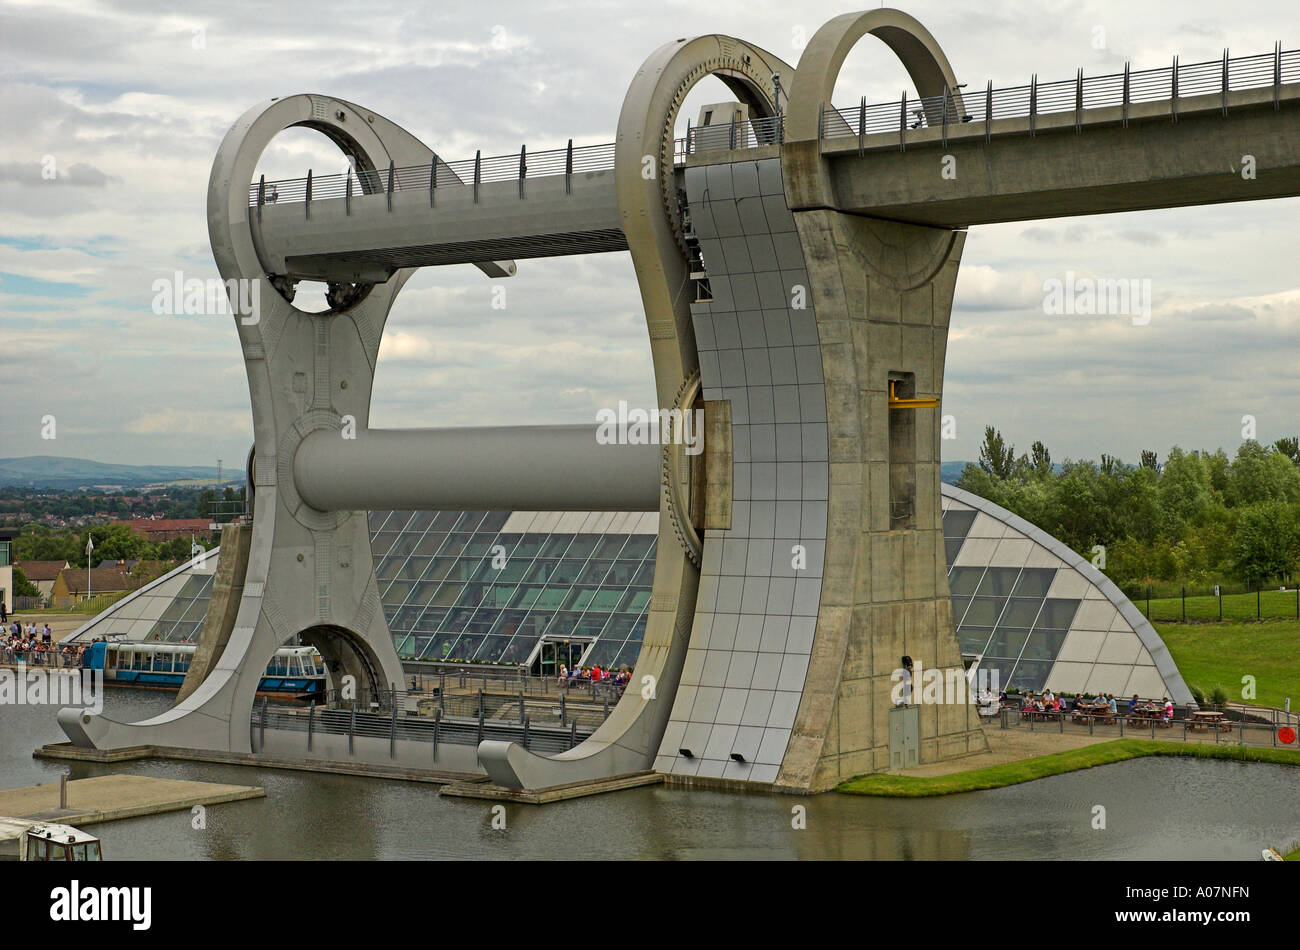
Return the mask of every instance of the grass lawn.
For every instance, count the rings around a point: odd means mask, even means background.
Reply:
[[[1189,687],[1195,684],[1208,697],[1216,685],[1221,685],[1231,702],[1249,702],[1281,708],[1285,697],[1291,697],[1294,710],[1300,707],[1300,630],[1294,620],[1276,620],[1263,622],[1208,624],[1154,624]],[[1241,696],[1243,675],[1253,675],[1256,680],[1256,697],[1251,701]]]
[[[1256,620],[1258,614],[1264,619],[1297,619],[1297,593],[1294,589],[1282,592],[1275,589],[1260,591],[1258,606],[1255,592],[1222,596],[1222,620]],[[1186,620],[1219,621],[1219,599],[1211,595],[1186,597]],[[1180,596],[1155,598],[1150,599],[1150,616],[1154,621],[1181,621],[1183,614],[1183,602]],[[1131,599],[1135,606],[1146,615],[1148,605],[1145,597],[1139,596]]]
[[[928,797],[1001,787],[1073,771],[1150,755],[1181,756],[1273,763],[1300,767],[1300,751],[1250,747],[1125,739],[1112,741],[1010,763],[935,777],[877,774],[860,776],[838,785],[838,791],[850,794],[886,797]]]

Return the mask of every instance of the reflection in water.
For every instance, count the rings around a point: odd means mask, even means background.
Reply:
[[[311,773],[168,761],[142,761],[114,766],[49,762],[30,758],[33,747],[64,739],[49,707],[0,707],[0,785],[7,787],[53,781],[65,770],[74,778],[117,772],[263,786],[268,798],[209,807],[204,830],[192,829],[189,811],[98,825],[111,859],[412,859],[416,858],[897,860],[1034,858],[1039,859],[1258,859],[1261,848],[1297,839],[1297,770],[1278,766],[1163,758],[1135,760],[1002,789],[929,799],[873,799],[828,794],[809,798],[649,787],[544,806],[507,805],[507,829],[492,830],[490,802],[439,798],[436,786]],[[105,712],[124,721],[140,720],[169,707],[170,694],[111,688]],[[1107,829],[1092,830],[1092,809],[1106,806]],[[791,824],[793,807],[806,807],[806,829],[796,831]]]

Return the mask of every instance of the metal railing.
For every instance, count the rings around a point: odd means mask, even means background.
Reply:
[[[1273,722],[1250,718],[1225,718],[1214,722],[1199,721],[1185,711],[1171,719],[1155,718],[1134,715],[1122,710],[1112,715],[1075,712],[1071,710],[1032,712],[1012,706],[1003,706],[998,715],[1002,729],[1027,725],[1029,731],[1045,731],[1078,734],[1111,734],[1118,738],[1133,737],[1188,741],[1202,741],[1282,748],[1296,748],[1295,739],[1288,745],[1281,735],[1284,727],[1296,728],[1289,721],[1290,717]]]
[[[779,144],[784,141],[784,115],[774,116],[710,126],[688,127],[686,136],[680,140],[683,147],[679,161],[686,156],[697,152],[718,149],[740,149]]]
[[[941,95],[909,100],[906,94],[893,103],[867,104],[864,97],[856,107],[822,109],[818,138],[859,137],[877,133],[899,133],[904,140],[907,132],[922,128],[947,127],[970,123],[983,124],[987,135],[993,120],[1012,118],[1030,118],[1030,135],[1035,132],[1034,119],[1039,115],[1075,112],[1076,130],[1082,123],[1085,110],[1120,106],[1125,125],[1130,104],[1170,100],[1172,116],[1177,117],[1177,101],[1192,96],[1220,93],[1224,114],[1228,109],[1228,91],[1273,86],[1300,81],[1300,50],[1283,51],[1279,42],[1271,53],[1230,58],[1227,49],[1219,60],[1180,65],[1176,56],[1170,66],[1133,72],[1127,63],[1122,72],[1085,78],[1080,68],[1073,79],[1039,84],[1036,74],[1027,85],[994,90],[991,80],[983,90],[964,89],[957,99],[949,89]]]
[[[266,698],[254,706],[250,726],[258,750],[265,748],[265,730],[306,733],[306,750],[312,751],[315,734],[348,735],[350,753],[356,737],[387,739],[395,757],[397,740],[430,743],[435,760],[439,742],[474,746],[486,739],[518,742],[534,752],[553,753],[569,750],[592,734],[608,715],[610,706],[571,706],[564,697],[540,697],[490,695],[480,691],[474,695],[453,696],[389,690],[382,702],[361,700],[339,705],[335,693],[326,705],[292,706],[271,704]]]
[[[16,665],[21,663],[30,668],[63,669],[83,669],[83,659],[81,654],[75,651],[65,653],[56,646],[48,650],[17,649],[7,645],[0,645],[0,665]]]
[[[1074,111],[1078,128],[1086,110],[1120,105],[1126,125],[1129,104],[1168,100],[1175,119],[1178,99],[1220,92],[1226,115],[1228,91],[1273,86],[1275,91],[1284,83],[1300,81],[1300,50],[1283,50],[1279,42],[1271,53],[1230,58],[1226,49],[1222,59],[1180,66],[1176,56],[1171,66],[1133,72],[1126,63],[1124,72],[1085,78],[1081,68],[1071,80],[1040,84],[1035,75],[1027,85],[994,90],[991,80],[983,91],[966,89],[955,99],[950,89],[937,96],[870,104],[863,98],[858,105],[846,108],[823,107],[819,119],[819,139],[897,132],[905,140],[908,130],[983,122],[987,138],[993,120],[1029,117],[1032,136],[1035,116]],[[432,207],[440,187],[474,187],[491,182],[517,181],[523,198],[527,179],[611,170],[614,166],[615,143],[574,147],[571,139],[566,148],[530,153],[523,147],[518,153],[445,162],[378,169],[350,169],[345,173],[272,181],[261,179],[249,187],[249,206],[409,191],[427,192]],[[686,137],[674,140],[674,159],[679,163],[700,150],[743,149],[785,142],[783,114],[743,122],[688,128]]]
[[[480,153],[471,159],[399,167],[391,164],[387,169],[360,169],[355,167],[338,174],[317,176],[311,171],[306,178],[258,182],[249,187],[249,205],[287,203],[408,191],[427,192],[433,205],[439,188],[469,186],[477,189],[480,184],[518,180],[522,189],[527,179],[563,175],[569,178],[577,174],[611,170],[614,164],[614,143],[574,147],[571,140],[566,148],[530,153],[523,147],[519,153],[484,158]]]

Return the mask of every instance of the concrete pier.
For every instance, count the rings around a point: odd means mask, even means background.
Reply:
[[[58,782],[12,789],[0,790],[0,815],[18,818],[49,819],[78,826],[180,810],[187,810],[196,805],[209,805],[265,797],[265,789],[257,787],[168,779],[134,775],[106,775],[69,781],[67,785],[67,808],[60,808],[60,786]]]
[[[527,804],[544,804],[592,795],[649,785],[663,783],[665,776],[651,770],[646,770],[597,779],[581,781],[534,789],[519,789],[500,786],[482,780],[459,782],[444,786],[440,791],[441,796],[480,799]]]

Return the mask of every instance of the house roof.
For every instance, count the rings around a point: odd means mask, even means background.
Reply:
[[[61,570],[69,566],[67,560],[32,560],[28,561],[15,562],[14,566],[22,570],[23,574],[33,582],[54,580]]]
[[[164,562],[141,562],[146,566],[146,570],[138,570],[134,573],[124,570],[115,563],[106,563],[89,571],[90,594],[105,593],[134,590],[153,579],[159,572],[153,567],[161,566]],[[84,593],[87,588],[87,570],[83,568],[70,567],[58,572],[70,594],[77,595]]]

